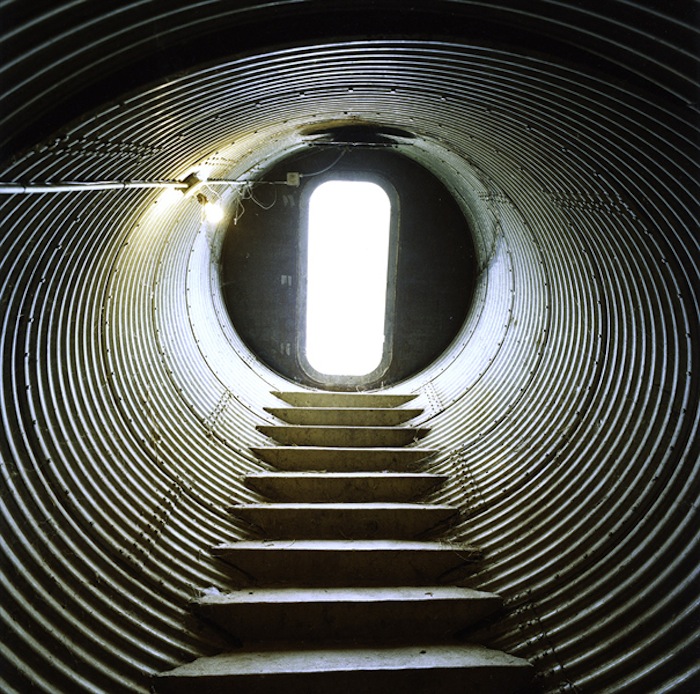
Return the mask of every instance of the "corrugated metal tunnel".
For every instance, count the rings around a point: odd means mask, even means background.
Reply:
[[[471,222],[480,271],[474,303],[458,336],[437,361],[394,388],[416,393],[432,432],[425,444],[443,450],[433,466],[452,475],[443,497],[465,509],[457,533],[482,547],[486,555],[473,584],[505,596],[504,615],[478,635],[482,642],[532,660],[540,691],[690,692],[698,689],[698,415],[698,266],[697,3],[450,1],[401,3],[288,1],[42,2],[3,2],[2,182],[181,180],[195,170],[217,178],[250,180],[279,160],[306,148],[305,129],[341,122],[380,124],[411,134],[393,145],[447,185]],[[206,549],[242,534],[224,510],[231,499],[250,499],[238,476],[258,465],[247,447],[265,442],[254,426],[269,420],[270,390],[289,386],[248,351],[229,322],[220,291],[218,255],[224,230],[204,221],[197,201],[165,190],[130,190],[0,196],[3,229],[0,274],[2,457],[2,690],[8,692],[146,692],[153,673],[223,648],[221,636],[189,615],[186,602],[206,586],[226,587],[228,578]],[[230,205],[254,204],[233,187],[218,189]]]

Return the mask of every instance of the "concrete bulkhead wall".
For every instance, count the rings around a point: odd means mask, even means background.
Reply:
[[[458,202],[435,176],[409,158],[414,145],[395,143],[390,148],[364,144],[310,145],[302,154],[280,162],[250,191],[250,195],[229,218],[221,253],[221,290],[235,329],[261,361],[290,380],[307,385],[331,388],[329,379],[314,380],[304,368],[305,330],[306,233],[309,196],[321,182],[339,178],[370,179],[392,191],[393,251],[386,292],[385,361],[378,374],[357,379],[339,378],[335,387],[344,390],[369,389],[393,385],[436,361],[460,330],[470,308],[479,271],[470,225]],[[360,287],[365,279],[361,263],[351,268],[355,287]],[[289,172],[299,172],[301,185],[293,187],[281,184]],[[367,134],[358,133],[354,136],[367,139]],[[480,270],[489,262],[483,258]],[[406,157],[397,152],[406,149]],[[375,126],[367,125],[370,134]]]
[[[535,662],[542,691],[696,691],[697,601],[698,393],[697,100],[694,2],[662,10],[650,4],[533,2],[524,13],[519,3],[415,2],[401,14],[391,2],[336,4],[315,2],[237,3],[148,2],[5,6],[4,181],[179,179],[205,166],[213,177],[246,178],[301,149],[308,125],[352,118],[380,123],[411,133],[410,155],[446,184],[471,216],[482,269],[473,306],[461,331],[441,358],[399,387],[417,393],[432,432],[424,444],[444,451],[432,465],[452,476],[441,497],[460,504],[466,517],[455,532],[482,546],[486,557],[473,585],[503,594],[506,613],[478,639]],[[238,477],[257,465],[247,447],[265,442],[254,426],[270,419],[262,409],[286,382],[256,361],[230,325],[219,289],[218,262],[223,229],[204,223],[198,203],[148,191],[3,196],[0,260],[2,461],[3,691],[148,691],[150,674],[221,648],[220,635],[188,616],[186,604],[201,588],[227,588],[227,578],[206,548],[243,534],[224,510],[230,501],[250,498]],[[240,191],[221,193],[232,205]]]

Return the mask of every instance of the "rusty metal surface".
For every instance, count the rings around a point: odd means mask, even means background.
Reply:
[[[320,2],[236,3],[171,1],[144,3],[4,3],[3,139],[26,144],[39,120],[55,123],[60,106],[92,86],[108,95],[110,73],[126,88],[128,67],[166,54],[169,46],[221,40],[221,31],[249,33],[243,56],[228,44],[228,58],[201,49],[211,66],[197,69],[198,54],[190,52],[191,71],[164,78],[148,72],[149,83],[107,107],[85,99],[72,126],[24,151],[10,148],[2,182],[177,180],[203,162],[219,177],[240,177],[302,147],[305,127],[351,118],[381,123],[414,134],[401,149],[443,179],[474,219],[482,274],[474,309],[450,351],[400,388],[417,392],[433,432],[421,443],[444,450],[434,467],[453,476],[442,496],[466,512],[460,533],[483,547],[487,556],[475,586],[500,592],[507,602],[504,617],[479,636],[535,663],[542,691],[695,692],[698,682],[698,351],[697,132],[694,3],[680,3],[675,18],[645,4],[547,2],[490,4],[469,2],[412,3],[419,18],[445,24],[441,40],[422,40],[417,29],[402,38],[315,40],[272,50],[277,24],[323,14]],[[256,362],[229,325],[218,288],[217,255],[221,232],[203,223],[198,206],[189,198],[170,203],[153,191],[128,191],[0,196],[2,228],[0,243],[2,554],[0,690],[11,692],[148,691],[150,673],[219,649],[219,636],[187,615],[186,602],[208,585],[226,588],[226,578],[206,547],[241,535],[224,507],[253,499],[239,476],[258,467],[246,447],[266,443],[254,427],[269,421],[270,390],[289,386]],[[460,26],[483,14],[485,26],[518,27],[541,43],[459,40]],[[376,13],[380,1],[357,26],[389,21]],[[254,30],[274,16],[269,35],[255,39]]]

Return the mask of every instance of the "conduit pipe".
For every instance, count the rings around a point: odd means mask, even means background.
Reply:
[[[450,349],[431,366],[398,387],[418,393],[433,444],[444,451],[432,464],[452,476],[443,494],[465,511],[457,533],[482,546],[486,555],[474,584],[504,594],[506,612],[476,637],[535,662],[539,691],[692,692],[698,688],[698,295],[697,132],[694,3],[680,3],[676,14],[647,3],[500,2],[418,2],[399,14],[391,2],[355,3],[352,10],[328,2],[170,2],[55,3],[42,14],[7,6],[4,114],[8,154],[0,180],[178,181],[200,168],[213,178],[245,180],[304,147],[304,128],[347,120],[382,123],[414,135],[400,150],[436,173],[460,201],[474,226],[482,270],[471,314]],[[242,535],[223,509],[231,502],[250,499],[239,475],[258,466],[247,447],[265,442],[254,427],[266,420],[270,389],[290,387],[249,353],[227,318],[218,285],[218,253],[224,229],[203,222],[199,208],[148,189],[76,195],[9,195],[0,199],[3,224],[0,252],[2,527],[0,689],[9,692],[147,692],[151,673],[223,648],[222,637],[187,614],[187,603],[200,589],[229,587],[227,574],[206,552],[210,545]],[[65,128],[21,151],[42,118]],[[80,94],[78,120],[60,123],[60,107]],[[352,21],[342,37],[320,34],[338,30],[330,6]],[[294,45],[272,47],[285,23],[295,29]],[[135,90],[100,105],[114,85]],[[221,195],[231,205],[245,202],[234,187]],[[149,70],[140,82],[132,67],[147,63]],[[194,51],[193,35],[207,47]]]
[[[67,182],[38,184],[0,183],[0,195],[55,193],[87,192],[102,191],[119,191],[131,189],[165,189],[184,190],[188,189],[188,184],[176,181],[127,181],[123,182],[115,181],[107,181],[103,182]]]
[[[211,186],[221,185],[226,186],[251,186],[251,181],[243,180],[239,181],[220,179],[208,179],[200,180],[195,177],[195,181],[68,181],[57,183],[38,183],[26,184],[11,182],[0,182],[0,195],[84,192],[107,191],[120,191],[132,189],[166,189],[179,190],[185,192],[202,185]],[[266,182],[275,185],[288,185],[287,182]]]

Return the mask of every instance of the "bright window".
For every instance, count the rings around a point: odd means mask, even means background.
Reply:
[[[306,316],[306,357],[311,367],[322,374],[334,376],[365,376],[378,368],[384,355],[385,326],[391,219],[391,202],[385,190],[377,184],[368,181],[332,180],[319,185],[310,196],[308,222]]]

